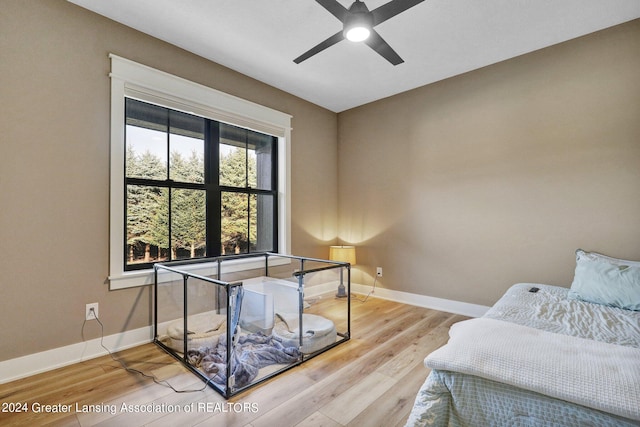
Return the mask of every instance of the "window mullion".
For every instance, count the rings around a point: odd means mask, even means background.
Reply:
[[[253,194],[249,193],[247,193],[247,252],[251,253],[251,201]]]
[[[167,163],[166,168],[166,180],[168,184],[168,213],[167,211],[168,219],[168,233],[167,237],[168,247],[168,257],[170,261],[174,259],[173,249],[172,242],[173,244],[172,223],[173,223],[172,212],[173,183],[171,179],[171,146],[170,129],[171,129],[169,109],[165,109],[167,126],[165,131],[166,143],[166,159]]]
[[[245,157],[244,155],[245,161],[245,188],[249,188],[249,160],[248,139],[248,132],[245,132],[245,139],[244,143]]]
[[[221,192],[219,184],[219,169],[220,149],[219,147],[220,135],[219,123],[208,119],[205,128],[205,176],[206,198],[206,212],[207,234],[206,238],[207,256],[218,256],[221,252]]]

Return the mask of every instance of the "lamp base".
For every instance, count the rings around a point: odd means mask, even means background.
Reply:
[[[345,286],[341,283],[338,288],[338,291],[336,295],[337,298],[345,298],[348,296],[346,292]]]

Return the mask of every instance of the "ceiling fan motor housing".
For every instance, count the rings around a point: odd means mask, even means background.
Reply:
[[[365,4],[360,1],[355,1],[350,7],[345,17],[343,24],[343,33],[344,37],[352,41],[361,41],[367,38],[373,26],[373,16]],[[350,32],[359,29],[367,35],[359,37],[357,36],[354,37]]]

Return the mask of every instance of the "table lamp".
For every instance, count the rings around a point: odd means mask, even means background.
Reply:
[[[356,262],[356,251],[355,246],[344,246],[330,246],[329,259],[333,261],[346,262],[354,266]],[[336,297],[341,298],[347,297],[347,295],[343,281],[343,270],[341,267],[340,272],[340,282],[336,296]]]

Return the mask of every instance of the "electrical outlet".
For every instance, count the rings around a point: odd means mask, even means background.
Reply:
[[[376,273],[377,277],[382,277],[383,275],[382,267],[377,267],[376,269]]]
[[[89,303],[91,304],[86,304],[85,315],[85,319],[87,320],[91,320],[95,319],[99,317],[99,311],[98,313],[99,304],[97,303]]]

